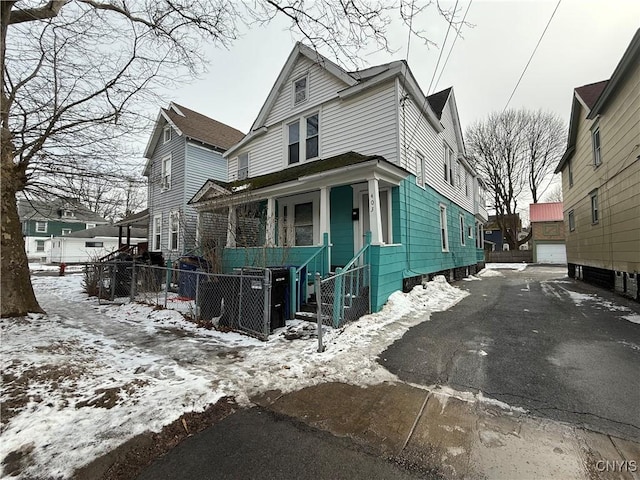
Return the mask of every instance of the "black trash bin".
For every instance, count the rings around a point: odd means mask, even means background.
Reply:
[[[209,265],[205,258],[193,256],[186,256],[178,259],[178,267],[180,271],[178,279],[178,293],[181,297],[193,299],[196,297],[197,283],[197,271],[209,271]]]
[[[268,267],[271,271],[271,283],[272,287],[271,292],[270,319],[270,327],[271,331],[277,328],[284,327],[289,311],[289,287],[290,273],[289,268],[283,267]]]
[[[131,295],[132,271],[133,265],[133,259],[130,255],[124,254],[120,254],[108,263],[111,268],[111,292],[111,297],[125,297]]]
[[[198,293],[198,304],[200,308],[200,319],[207,321],[215,317],[221,317],[222,290],[221,286],[221,282],[216,279],[215,281],[206,281],[200,283]]]

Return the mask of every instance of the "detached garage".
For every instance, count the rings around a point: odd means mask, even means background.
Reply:
[[[539,203],[530,205],[530,219],[532,231],[532,236],[531,241],[533,252],[533,263],[560,264],[567,264],[565,240],[565,233],[562,202],[555,202],[553,203]]]

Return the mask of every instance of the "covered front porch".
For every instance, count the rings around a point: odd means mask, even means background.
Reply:
[[[380,157],[368,157],[352,153],[293,167],[275,173],[228,184],[207,183],[191,202],[199,212],[198,228],[201,246],[216,245],[221,269],[226,272],[249,267],[286,267],[290,269],[290,316],[316,299],[314,284],[316,277],[322,278],[367,264],[372,274],[367,281],[373,311],[379,310],[388,295],[379,289],[382,257],[395,252],[403,246],[394,243],[394,228],[398,223],[399,202],[397,188],[407,176],[406,172]]]

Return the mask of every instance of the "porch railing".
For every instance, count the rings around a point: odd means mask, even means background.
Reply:
[[[323,245],[316,250],[307,260],[297,267],[290,267],[290,317],[293,318],[296,312],[300,310],[301,303],[300,298],[306,298],[307,292],[307,286],[309,278],[313,278],[314,274],[318,272],[328,272],[329,268],[327,255],[329,246],[328,233],[323,233]],[[318,268],[318,262],[321,262],[321,268]]]

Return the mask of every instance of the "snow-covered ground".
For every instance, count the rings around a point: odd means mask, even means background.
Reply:
[[[239,403],[247,403],[252,396],[274,388],[286,392],[322,382],[337,381],[360,385],[371,385],[396,378],[376,362],[377,356],[412,326],[429,319],[430,312],[448,309],[469,293],[449,285],[441,276],[407,294],[394,293],[382,311],[365,317],[338,330],[327,329],[324,335],[325,352],[317,354],[317,340],[313,335],[315,326],[302,322],[290,322],[264,342],[243,335],[202,329],[188,322],[176,311],[155,309],[142,304],[102,305],[82,292],[82,275],[33,276],[33,285],[39,300],[48,315],[32,315],[26,319],[3,319],[1,324],[3,385],[2,390],[3,412],[0,460],[13,451],[27,452],[31,463],[18,478],[67,478],[77,468],[106,453],[133,436],[148,430],[157,431],[187,411],[200,411],[224,396],[234,396]],[[285,340],[285,330],[298,330],[303,334],[298,340]]]
[[[507,269],[521,271],[525,270],[528,264],[523,262],[521,263],[487,263],[484,267],[488,270],[494,271],[500,269]]]

